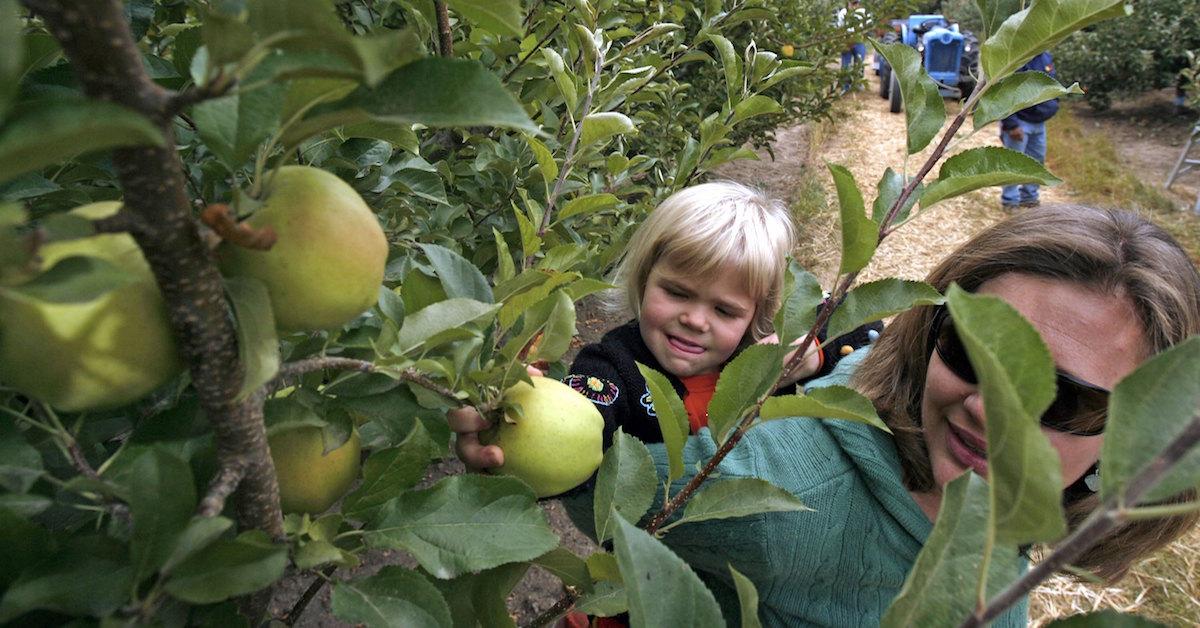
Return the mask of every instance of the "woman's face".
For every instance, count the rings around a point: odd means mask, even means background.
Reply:
[[[1101,293],[1077,283],[1009,272],[987,281],[976,292],[997,296],[1013,306],[1036,328],[1046,343],[1057,367],[1077,378],[1109,390],[1147,356],[1148,348],[1137,316],[1128,296]],[[956,376],[934,351],[929,360],[921,409],[925,443],[929,452],[935,485],[941,487],[970,467],[986,477],[986,419],[979,389]],[[1076,482],[1098,459],[1104,436],[1080,436],[1042,428],[1060,457],[1065,485]]]

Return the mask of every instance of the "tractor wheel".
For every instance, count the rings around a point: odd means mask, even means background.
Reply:
[[[891,113],[899,113],[902,109],[902,100],[900,87],[895,73],[891,71],[889,79],[889,109]]]
[[[889,95],[891,76],[892,74],[890,66],[886,61],[881,61],[880,65],[879,82],[879,94],[882,99],[887,99]]]

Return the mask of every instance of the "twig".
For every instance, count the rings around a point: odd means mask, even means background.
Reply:
[[[123,208],[111,215],[103,218],[96,219],[92,221],[94,227],[97,233],[134,233],[145,227],[138,215]]]
[[[234,492],[245,475],[248,468],[248,461],[244,458],[235,458],[226,465],[222,467],[213,479],[209,486],[208,492],[198,505],[196,515],[203,517],[213,517],[221,513],[224,509],[227,498]]]
[[[200,218],[201,223],[210,228],[220,239],[250,250],[266,251],[272,248],[277,239],[277,235],[272,227],[266,226],[259,228],[254,227],[244,221],[239,223],[234,219],[230,207],[223,203],[214,203],[207,206],[201,211]]]
[[[216,76],[210,81],[204,85],[193,85],[174,93],[167,99],[166,110],[168,117],[177,115],[198,103],[224,96],[236,85],[237,81],[235,77],[226,74],[219,70]]]
[[[992,621],[1054,572],[1063,568],[1115,528],[1125,522],[1125,505],[1134,505],[1200,442],[1200,414],[1196,414],[1183,432],[1145,465],[1129,480],[1124,491],[1117,495],[1112,496],[1046,558],[988,601],[987,605],[961,623],[960,628],[982,626]]]
[[[439,54],[443,57],[449,57],[453,56],[453,42],[447,6],[445,0],[434,0],[434,4],[439,35]]]
[[[562,597],[552,606],[535,618],[528,626],[535,628],[547,625],[568,611],[580,597],[577,588],[570,586],[564,586],[565,591]]]
[[[501,81],[505,83],[511,78],[516,71],[520,68],[536,53],[540,51],[542,47],[557,31],[562,22],[558,21],[553,26],[534,46],[531,50],[521,57],[515,65],[502,77]]]
[[[276,377],[264,386],[264,393],[268,396],[289,385],[304,374],[325,370],[347,370],[368,373],[382,373],[400,380],[416,384],[440,395],[456,407],[462,406],[464,402],[456,395],[455,391],[438,383],[418,370],[411,368],[397,370],[379,366],[369,361],[351,358],[321,356],[288,363],[281,366]],[[479,406],[481,413],[494,408],[489,406]]]
[[[336,570],[337,565],[327,567],[321,571],[319,576],[313,580],[301,596],[287,613],[278,620],[288,626],[292,626],[297,622],[309,603],[320,591],[324,587],[328,580]]]

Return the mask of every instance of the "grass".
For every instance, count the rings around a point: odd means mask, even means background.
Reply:
[[[1087,131],[1067,106],[1048,123],[1048,143],[1047,166],[1056,175],[1064,179],[1076,202],[1083,204],[1125,208],[1142,212],[1173,235],[1190,254],[1193,260],[1200,264],[1200,219],[1190,212],[1182,211],[1177,201],[1166,194],[1153,183],[1147,183],[1142,180],[1151,175],[1156,183],[1163,173],[1140,174],[1131,170],[1122,160],[1109,136],[1101,132]]]

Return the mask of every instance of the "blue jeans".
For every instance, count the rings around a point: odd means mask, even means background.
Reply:
[[[1046,151],[1046,131],[1044,122],[1033,123],[1018,119],[1018,124],[1023,132],[1023,137],[1020,141],[1013,139],[1006,130],[1001,129],[1001,139],[1004,147],[1020,152],[1034,159],[1040,163],[1044,163]],[[1001,199],[1002,205],[1013,206],[1024,203],[1029,204],[1039,202],[1039,187],[1035,182],[1016,185],[1004,186],[1002,190]]]
[[[866,47],[865,43],[855,43],[848,49],[841,53],[841,67],[844,69],[850,68],[855,64],[863,64],[866,53]],[[843,91],[848,91],[852,85],[848,82],[843,85]]]

